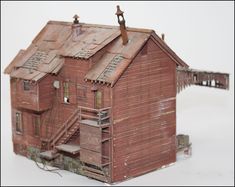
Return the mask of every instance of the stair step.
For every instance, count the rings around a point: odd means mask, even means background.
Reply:
[[[99,174],[104,175],[104,172],[101,170],[100,170],[93,168],[85,166],[83,166],[83,170],[88,171]]]
[[[103,175],[102,175],[95,173],[85,170],[84,173],[85,175],[91,178],[93,178],[99,180],[99,181],[108,182],[108,179]]]

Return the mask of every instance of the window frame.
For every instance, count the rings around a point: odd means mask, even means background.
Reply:
[[[33,130],[33,135],[36,137],[40,137],[41,133],[41,116],[36,114],[33,114],[32,116]],[[40,123],[36,124],[36,121]]]
[[[15,114],[15,128],[16,134],[23,134],[23,129],[22,116],[22,112],[18,111],[16,111]]]
[[[77,100],[85,100],[87,97],[87,87],[83,85],[79,84],[78,83],[76,87],[77,91]]]
[[[69,89],[69,81],[64,81],[63,84],[63,102],[67,104],[68,104],[70,103],[69,98],[70,100],[69,94],[70,96]],[[67,98],[67,101],[64,99]]]
[[[31,90],[30,83],[28,80],[23,80],[23,90],[26,91],[30,91]]]
[[[96,91],[95,92],[95,102],[94,100],[95,104],[95,108],[97,109],[101,109],[103,106],[103,91],[102,90],[98,90]],[[97,102],[98,100],[97,101],[98,97],[98,93],[102,94],[99,96],[100,98],[99,106],[97,103],[99,102]]]

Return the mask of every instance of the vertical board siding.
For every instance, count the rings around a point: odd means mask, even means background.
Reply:
[[[175,72],[176,65],[159,47],[155,45],[151,39],[150,39],[142,49],[147,50],[147,54],[140,52],[133,61],[113,88],[113,145],[113,182],[124,180],[128,178],[140,175],[170,163],[175,162],[176,157],[175,152],[176,117],[176,99],[175,101],[176,91],[175,83],[176,79]]]
[[[56,76],[48,75],[38,83],[39,93],[39,110],[41,111],[46,110],[52,107],[52,103],[55,96],[55,88],[53,87],[53,83],[55,79],[56,81]]]
[[[65,62],[64,65],[57,75],[53,75],[49,74],[35,84],[32,85],[30,91],[23,91],[23,80],[11,78],[12,125],[13,131],[13,141],[16,145],[15,151],[17,152],[17,145],[31,146],[39,148],[41,147],[41,138],[46,139],[50,139],[71,115],[73,114],[74,110],[78,108],[78,105],[87,107],[94,108],[94,92],[91,91],[92,83],[84,81],[84,77],[87,72],[95,62],[103,53],[103,52],[96,55],[92,58],[94,62],[84,60],[69,58],[65,58]],[[97,84],[98,90],[102,90],[103,97],[102,101],[103,107],[110,107],[110,88],[105,85],[101,85]],[[15,112],[19,110],[22,114],[22,121],[24,130],[22,134],[17,134],[15,130]],[[32,120],[35,113],[41,117],[41,122],[40,137],[35,137],[34,134],[33,122]],[[69,97],[70,103],[68,104],[64,103],[63,96],[63,82],[69,82]],[[81,98],[78,94],[78,90],[81,86],[85,91],[85,96]],[[59,89],[54,89],[53,83],[55,80],[59,81]],[[71,140],[74,142],[79,143],[80,136]],[[28,104],[23,103],[27,100]]]
[[[12,101],[11,99],[12,107],[16,108],[23,108],[31,110],[35,110],[38,111],[38,85],[36,84],[30,84],[30,90],[25,91],[24,88],[22,79],[11,78],[11,95]]]

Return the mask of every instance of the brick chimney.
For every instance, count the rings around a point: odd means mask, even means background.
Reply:
[[[128,38],[125,24],[125,20],[123,14],[124,12],[120,10],[120,8],[118,4],[117,6],[117,10],[116,14],[118,19],[118,22],[120,26],[121,35],[123,43],[123,45],[127,44],[128,42]]]

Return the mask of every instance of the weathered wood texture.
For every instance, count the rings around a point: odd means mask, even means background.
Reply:
[[[77,108],[78,105],[95,108],[94,92],[91,91],[92,83],[84,81],[84,76],[91,66],[95,63],[94,60],[88,61],[69,58],[65,58],[65,63],[58,75],[48,75],[38,82],[38,84],[30,84],[30,90],[26,92],[23,88],[23,80],[12,78],[11,81],[11,94],[13,111],[16,109],[22,113],[22,122],[24,131],[21,135],[17,134],[14,135],[13,141],[18,142],[17,138],[22,140],[21,145],[25,142],[31,142],[26,138],[29,134],[31,136],[33,132],[33,126],[32,115],[38,114],[41,119],[41,133],[36,142],[33,141],[36,147],[41,147],[40,140],[41,139],[50,139],[73,113]],[[110,106],[110,88],[105,85],[97,85],[98,90],[102,91],[102,107],[106,107]],[[63,84],[68,81],[69,87],[69,103],[64,102]],[[60,88],[56,89],[52,86],[55,80],[59,81]],[[79,143],[79,137],[77,138],[73,137],[73,142]],[[15,120],[15,112],[13,112],[12,116],[13,121]],[[15,121],[12,123],[15,128]],[[95,55],[93,59],[98,59]],[[27,145],[32,143],[26,143]]]
[[[44,111],[52,107],[53,103],[53,99],[54,100],[56,96],[56,92],[54,86],[53,88],[53,83],[56,79],[56,76],[53,76],[49,74],[38,83],[38,95],[39,99],[38,103],[39,107],[39,111]]]
[[[215,88],[224,89],[229,89],[229,74],[225,73],[215,72],[198,70],[186,68],[177,68],[177,93],[181,92],[180,91],[188,86],[193,85],[203,86]]]
[[[175,162],[176,156],[175,144],[176,124],[176,103],[175,99],[176,95],[176,76],[175,71],[176,65],[162,50],[155,45],[151,39],[150,39],[139,54],[136,57],[114,87],[113,94],[113,104],[112,106],[113,112],[113,172],[112,181],[119,181],[148,172],[170,163]]]
[[[38,112],[44,111],[51,108],[52,106],[52,101],[54,97],[55,91],[53,87],[53,82],[55,78],[55,76],[49,75],[37,83],[35,82],[29,82],[29,90],[25,90],[24,87],[24,80],[15,78],[11,78],[11,91],[12,107],[15,108],[21,108],[30,110]]]
[[[101,131],[99,127],[97,127],[81,124],[80,127],[80,132],[81,130],[80,137],[81,138],[80,147],[83,149],[88,149],[92,151],[101,153],[101,141],[102,139],[101,134],[102,136]],[[90,164],[92,164],[91,162]]]
[[[31,110],[35,110],[38,111],[39,107],[38,100],[39,102],[38,96],[39,98],[38,91],[38,84],[32,83],[30,83],[29,88],[30,86],[30,90],[24,90],[24,81],[21,79],[11,78],[11,99],[12,107],[15,108],[23,108]]]

